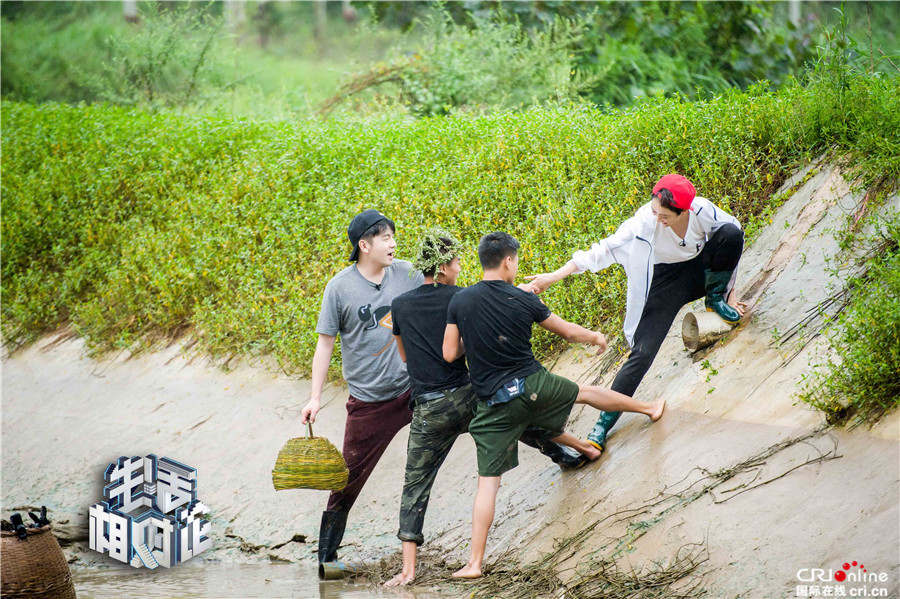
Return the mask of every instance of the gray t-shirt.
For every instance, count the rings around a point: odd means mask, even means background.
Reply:
[[[339,272],[326,285],[316,329],[317,333],[332,336],[340,334],[344,378],[348,384],[350,395],[363,401],[376,402],[392,399],[408,390],[410,383],[405,363],[401,359],[392,333],[391,304],[394,298],[421,285],[424,277],[418,272],[409,277],[412,266],[409,262],[395,259],[385,271],[381,285],[375,285],[359,272],[355,263]]]

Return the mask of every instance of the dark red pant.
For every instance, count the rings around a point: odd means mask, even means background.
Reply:
[[[348,484],[343,490],[331,492],[326,510],[349,512],[369,477],[394,436],[413,419],[408,404],[411,395],[409,390],[396,398],[382,402],[365,402],[350,396],[347,405],[348,416],[346,421],[342,455],[349,470]],[[398,489],[402,481],[398,477]]]

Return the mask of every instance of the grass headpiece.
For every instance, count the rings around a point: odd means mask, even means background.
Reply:
[[[463,248],[459,242],[445,230],[438,227],[433,227],[428,229],[420,236],[415,253],[416,258],[413,263],[415,269],[420,271],[427,276],[435,276],[439,271],[439,266],[448,262],[461,254]]]

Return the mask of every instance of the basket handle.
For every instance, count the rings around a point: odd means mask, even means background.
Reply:
[[[307,434],[306,438],[310,439],[314,437],[312,429],[312,424],[311,422],[307,422]]]

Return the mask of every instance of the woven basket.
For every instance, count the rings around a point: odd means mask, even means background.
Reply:
[[[2,531],[0,541],[0,593],[4,599],[34,598],[53,599],[76,599],[76,594],[69,568],[60,546],[51,531],[50,524],[40,528],[27,528],[27,540],[20,540],[14,532]]]
[[[285,489],[300,488],[327,490],[341,490],[346,486],[349,472],[341,454],[333,444],[326,439],[313,436],[311,424],[307,424],[307,437],[289,439],[280,451],[272,474],[273,484],[276,491]]]

